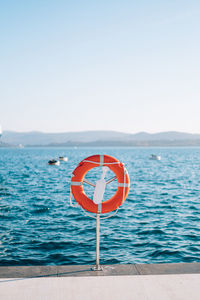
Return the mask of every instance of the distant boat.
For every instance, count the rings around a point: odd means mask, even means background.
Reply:
[[[60,156],[59,159],[60,161],[64,161],[67,162],[68,161],[68,157],[66,157]]]
[[[50,165],[55,165],[59,166],[60,165],[60,161],[59,160],[51,159],[53,160],[49,160],[48,163]]]
[[[160,156],[153,154],[150,156],[151,161],[152,160],[161,160],[161,156]]]
[[[20,145],[19,143],[18,148],[24,148],[24,147],[21,143]]]

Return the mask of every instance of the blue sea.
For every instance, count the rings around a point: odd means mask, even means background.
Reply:
[[[157,263],[200,262],[200,148],[58,148],[35,148],[13,149],[0,148],[0,265],[49,265],[72,264],[95,264],[95,231],[96,225],[95,220],[87,216],[79,207],[75,208],[70,206],[69,202],[70,180],[72,171],[82,159],[94,154],[106,154],[114,156],[124,163],[128,170],[131,182],[131,187],[128,197],[115,216],[101,221],[100,234],[100,264]],[[61,162],[60,166],[48,166],[48,160],[60,156],[68,156],[68,162]],[[101,174],[100,168],[96,168],[88,174],[88,180],[95,183]],[[117,183],[113,182],[107,186],[105,197],[107,200],[115,191]],[[149,159],[151,154],[162,155],[162,161],[154,161]],[[86,191],[91,198],[95,188],[86,186]],[[108,172],[107,178],[113,177]]]

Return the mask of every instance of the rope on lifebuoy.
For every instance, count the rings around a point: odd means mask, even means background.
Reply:
[[[130,185],[128,173],[123,163],[116,159],[110,156],[106,155],[94,155],[81,161],[78,165],[73,172],[73,175],[71,179],[70,194],[70,206],[74,207],[81,206],[81,208],[90,212],[99,214],[104,213],[108,213],[116,210],[116,213],[119,207],[125,200],[128,194],[129,189]],[[103,170],[102,177],[99,181],[103,184],[103,189],[98,190],[99,186],[97,187],[98,180],[95,185],[83,179],[88,171],[96,166],[101,166],[102,166]],[[116,192],[114,196],[102,203],[103,196],[105,189],[106,184],[107,184],[114,180],[114,179],[118,179],[118,187]],[[97,189],[96,199],[94,194],[93,200],[88,198],[83,189],[83,182],[87,183],[93,186]],[[107,172],[106,167],[110,169],[115,173],[115,177],[111,178],[108,182],[105,182],[105,173]],[[72,202],[72,195],[78,204],[74,205]],[[91,164],[97,165],[93,167]],[[115,164],[118,167],[114,167]],[[123,190],[119,189],[123,187]]]
[[[101,220],[107,219],[114,216],[118,211],[119,210],[119,206],[114,212],[114,213],[105,217],[100,217]],[[76,204],[74,205],[72,201],[72,197],[71,188],[70,189],[70,199],[69,197],[70,201],[70,206],[75,208],[79,206],[80,205]],[[80,207],[85,214],[86,215],[94,219],[98,219],[97,218],[94,214],[94,216],[90,214],[80,206]]]

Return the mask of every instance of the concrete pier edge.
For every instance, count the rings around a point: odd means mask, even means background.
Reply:
[[[26,278],[49,277],[79,277],[102,276],[106,276],[147,275],[158,275],[181,274],[200,274],[200,263],[164,263],[162,264],[128,264],[106,265],[102,265],[103,269],[102,271],[93,271],[92,269],[95,265],[76,265],[44,266],[0,266],[0,278]]]

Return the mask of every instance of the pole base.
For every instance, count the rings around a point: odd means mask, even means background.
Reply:
[[[103,271],[103,269],[100,265],[96,265],[91,269],[94,271]]]

